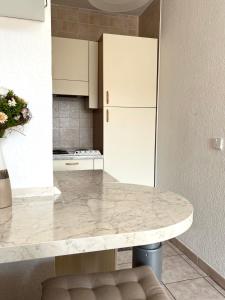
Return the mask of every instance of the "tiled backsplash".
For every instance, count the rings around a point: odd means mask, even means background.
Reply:
[[[87,148],[93,148],[93,114],[91,110],[87,108],[88,106],[88,98],[84,97],[58,97],[54,96],[53,101],[53,145],[54,149],[58,148],[62,149]]]
[[[121,34],[124,35],[138,36],[138,16],[129,15],[121,14],[120,15],[116,14],[105,13],[98,11],[87,9],[78,8],[70,6],[52,4],[52,35],[60,37],[81,39],[97,41],[103,33]]]

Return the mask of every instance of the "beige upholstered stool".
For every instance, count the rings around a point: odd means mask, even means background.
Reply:
[[[43,289],[42,300],[167,300],[169,299],[153,273],[149,267],[144,266],[136,268],[105,273],[99,273],[84,275],[74,275],[57,277],[47,280],[43,283]]]

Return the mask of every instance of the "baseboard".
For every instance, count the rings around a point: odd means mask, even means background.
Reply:
[[[189,248],[180,241],[179,240],[175,238],[175,239],[170,240],[170,242],[186,255],[190,260],[194,263],[204,272],[210,277],[219,285],[224,289],[225,289],[225,278],[223,277],[216,271],[203,260],[199,257]]]
[[[61,194],[61,192],[57,187],[53,186],[54,187],[45,187],[29,188],[25,188],[13,189],[12,192],[13,198],[23,198],[32,197],[36,197],[41,196],[39,197],[50,196],[56,196]]]

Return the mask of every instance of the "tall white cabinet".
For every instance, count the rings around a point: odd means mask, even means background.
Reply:
[[[104,170],[121,182],[154,186],[155,144],[156,95],[157,85],[157,47],[158,43],[156,39],[104,34],[99,44],[99,85],[100,105],[101,109],[97,112],[95,117],[96,123],[96,133],[102,123],[102,129],[99,134],[94,134],[94,141],[97,147],[101,148],[101,140],[104,157]]]

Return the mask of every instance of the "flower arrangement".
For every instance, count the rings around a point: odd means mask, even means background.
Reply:
[[[16,95],[12,90],[9,90],[4,88],[0,88],[0,139],[4,136],[6,129],[12,128],[17,126],[21,126],[27,123],[31,118],[31,113],[27,106],[27,102],[21,98]]]

